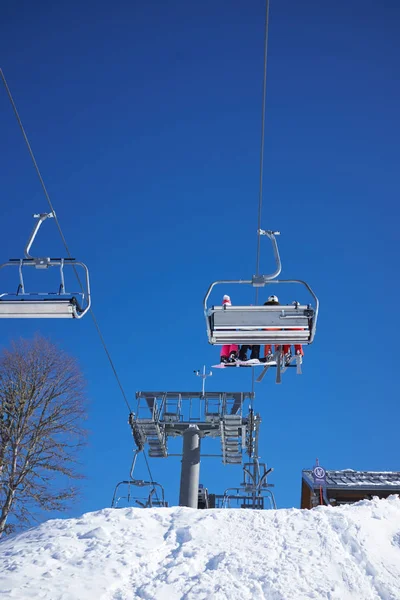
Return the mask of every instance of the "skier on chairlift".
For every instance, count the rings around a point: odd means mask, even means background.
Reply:
[[[260,345],[242,345],[239,352],[238,359],[241,361],[248,361],[247,354],[248,349],[252,349],[251,350],[250,360],[259,360],[260,349]]]
[[[248,349],[251,349],[250,360],[260,360],[260,345],[243,345],[239,348],[236,344],[227,344],[222,346],[220,357],[220,363],[234,363],[237,359],[244,362],[248,360],[247,353]],[[264,358],[259,362],[267,362],[272,359],[273,356],[271,344],[266,344],[264,348]],[[270,295],[264,305],[265,306],[278,306],[280,305],[278,297],[275,295]],[[285,362],[290,362],[291,356],[291,344],[285,344],[282,349],[285,358]],[[296,355],[304,356],[302,345],[298,344],[294,345]],[[231,300],[228,295],[224,295],[222,306],[231,306]],[[279,348],[279,346],[275,346],[275,353]]]
[[[234,344],[228,345],[222,345],[220,356],[220,363],[234,363],[238,355],[238,345]],[[231,300],[228,295],[224,295],[222,305],[225,306],[231,306]]]
[[[272,348],[271,344],[266,344],[264,348],[264,361],[268,362],[273,357]],[[265,306],[274,306],[280,305],[278,297],[275,295],[270,295],[264,305]],[[285,358],[285,362],[289,362],[291,357],[291,345],[284,344],[283,347],[283,351]],[[295,344],[294,347],[296,355],[304,356],[304,352],[301,344]],[[275,346],[275,353],[279,348],[279,346]]]
[[[252,347],[251,359],[259,359],[260,346],[242,346],[239,353],[239,346],[235,344],[230,345],[223,345],[221,350],[220,357],[220,363],[234,363],[236,359],[243,361],[247,361],[247,350]],[[232,306],[230,296],[224,294],[222,305],[225,306]]]

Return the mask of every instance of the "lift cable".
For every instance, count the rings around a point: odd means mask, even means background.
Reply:
[[[265,134],[266,95],[267,89],[267,73],[268,51],[269,12],[269,0],[266,0],[265,15],[264,44],[263,84],[262,102],[261,123],[260,159],[259,182],[258,218],[257,223],[257,241],[256,264],[256,275],[259,276],[260,264],[261,232],[261,227],[263,200],[263,186],[264,164]],[[252,393],[254,393],[255,379],[255,370],[252,368]],[[258,296],[259,288],[256,286],[255,295],[255,304],[258,305]]]
[[[260,261],[261,231],[262,210],[263,198],[263,185],[264,163],[265,131],[266,96],[267,84],[267,69],[268,47],[268,36],[269,14],[269,0],[266,0],[265,30],[264,37],[264,57],[263,80],[262,110],[261,121],[260,162],[259,185],[258,217],[257,242],[256,275],[259,275]],[[256,293],[257,295],[258,288],[256,288]]]

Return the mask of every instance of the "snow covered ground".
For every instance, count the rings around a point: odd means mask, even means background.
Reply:
[[[99,600],[155,599],[160,600],[234,600],[287,600],[318,599],[341,600],[400,599],[400,500],[394,495],[387,500],[364,501],[352,506],[317,508],[309,512],[295,509],[271,511],[219,510],[198,511],[184,508],[146,509],[109,509],[87,514],[77,519],[53,520],[0,543],[0,599]]]

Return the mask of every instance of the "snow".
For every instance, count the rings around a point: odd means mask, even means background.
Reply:
[[[400,500],[396,495],[386,500],[375,499],[341,507],[319,507],[310,511],[293,509],[271,511],[221,510],[194,510],[180,507],[151,509],[108,509],[86,514],[76,519],[52,520],[0,543],[0,595],[1,599],[92,600],[129,600],[133,599],[182,600],[293,600],[313,599],[342,600],[398,600],[400,596]]]

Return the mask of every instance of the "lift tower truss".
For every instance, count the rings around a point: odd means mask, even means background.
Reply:
[[[149,443],[149,457],[168,457],[168,438],[182,436],[189,428],[198,427],[200,438],[208,437],[221,439],[221,456],[223,464],[242,464],[242,456],[253,435],[249,428],[251,417],[243,414],[245,401],[253,399],[254,394],[250,392],[179,392],[154,392],[142,391],[136,393],[137,403],[137,410],[130,422],[136,437],[140,436],[144,443]]]

